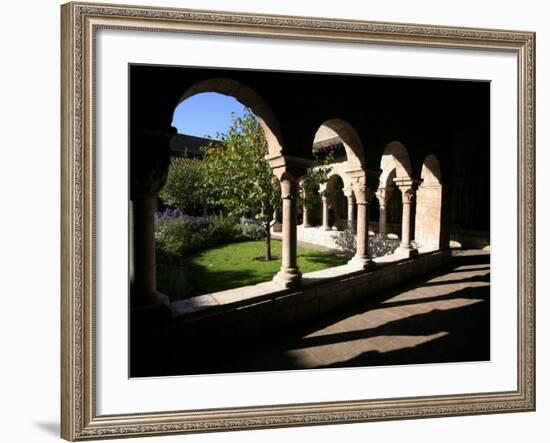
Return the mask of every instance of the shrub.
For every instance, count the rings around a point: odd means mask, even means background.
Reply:
[[[209,218],[210,222],[206,230],[206,235],[204,239],[206,243],[205,247],[210,247],[218,244],[225,243],[237,240],[239,236],[239,229],[234,219],[222,216],[223,215],[216,215]]]
[[[206,200],[207,189],[205,184],[204,165],[202,160],[191,158],[173,158],[169,169],[165,186],[161,190],[159,196],[166,204],[190,210],[202,209]]]
[[[355,254],[356,250],[356,239],[355,232],[350,228],[346,228],[346,229],[335,234],[331,236],[337,245],[342,251],[346,257],[351,258]]]
[[[194,217],[183,214],[180,210],[169,210],[155,214],[156,224],[155,236],[159,261],[177,261],[193,253],[216,245],[244,239],[242,231],[233,219],[219,215],[208,217]],[[251,238],[247,236],[245,239]]]
[[[254,223],[241,223],[237,225],[237,228],[240,232],[240,237],[244,240],[260,240],[265,238],[266,233],[264,228]]]
[[[393,254],[398,247],[399,247],[400,241],[399,239],[389,239],[384,236],[377,234],[369,238],[369,242],[372,256],[377,257]]]
[[[379,234],[373,236],[369,236],[369,246],[372,258],[380,257],[391,254],[399,247],[400,241],[399,239],[389,239]],[[348,228],[343,231],[340,231],[336,234],[332,235],[333,240],[346,256],[351,258],[356,253],[356,236],[354,231]]]
[[[192,249],[192,238],[200,229],[200,225],[194,224],[191,220],[181,217],[179,218],[169,218],[157,220],[156,227],[155,237],[158,249],[163,253],[170,255],[177,256],[183,255],[188,251]]]

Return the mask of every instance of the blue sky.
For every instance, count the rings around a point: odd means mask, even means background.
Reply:
[[[241,117],[244,113],[244,106],[232,97],[216,93],[200,93],[185,100],[177,106],[174,112],[172,125],[176,128],[179,133],[203,137],[207,135],[216,139],[216,132],[224,132],[231,126],[231,113],[234,112]]]

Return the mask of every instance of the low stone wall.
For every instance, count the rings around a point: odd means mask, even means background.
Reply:
[[[395,256],[387,256],[377,259],[377,267],[371,271],[356,271],[346,265],[305,274],[303,278],[303,285],[296,289],[282,289],[272,282],[200,296],[173,303],[173,331],[187,341],[195,338],[203,342],[208,339],[219,340],[242,338],[252,339],[274,331],[279,332],[337,308],[367,299],[374,295],[442,267],[451,260],[450,250],[421,253],[416,259],[399,259]]]
[[[450,237],[451,243],[451,247],[459,247],[465,249],[482,249],[490,247],[490,236],[488,231],[462,230],[458,230],[456,229],[451,231]]]

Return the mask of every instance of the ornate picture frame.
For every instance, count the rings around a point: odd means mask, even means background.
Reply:
[[[62,6],[62,116],[62,175],[61,179],[62,199],[62,298],[61,433],[63,438],[71,441],[115,437],[124,437],[344,423],[511,412],[531,411],[535,410],[535,35],[531,32],[447,27],[443,26],[370,22],[320,18],[295,17],[71,2]],[[95,90],[97,81],[95,68],[96,34],[99,29],[205,35],[345,43],[370,44],[433,49],[465,49],[512,53],[517,57],[517,159],[518,242],[517,247],[517,390],[406,397],[232,407],[156,411],[138,414],[130,410],[115,414],[101,415],[97,414],[96,349],[96,251],[98,247],[95,222],[97,173],[96,166]]]

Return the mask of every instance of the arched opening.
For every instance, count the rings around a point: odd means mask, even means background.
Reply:
[[[397,179],[398,178],[405,178],[412,179],[412,171],[410,158],[407,150],[401,142],[397,141],[391,141],[385,148],[382,157],[380,167],[382,171],[380,178],[380,183],[386,183],[389,175],[395,169]]]
[[[417,192],[416,215],[415,240],[419,248],[426,249],[441,249],[447,246],[443,244],[442,231],[442,186],[441,171],[438,159],[434,155],[430,154],[425,159],[422,167],[421,176],[422,182]]]
[[[386,199],[385,203],[386,219],[386,233],[389,239],[396,239],[401,237],[402,225],[402,195],[398,188],[394,185],[393,180],[395,177],[395,169],[388,177],[390,179],[388,180],[385,188],[386,192],[385,193]]]
[[[256,262],[273,262],[281,259],[286,252],[280,242],[271,242],[271,233],[275,212],[282,208],[281,185],[266,159],[270,151],[281,152],[277,120],[266,103],[247,86],[228,79],[203,80],[184,92],[174,112],[173,123],[178,129],[178,133],[171,141],[171,162],[166,183],[159,195],[167,210],[157,212],[155,234],[157,249],[157,289],[174,300],[250,285],[273,278],[273,274],[254,279],[247,278],[223,280],[222,276],[233,270],[236,264],[217,259],[216,266],[202,266],[201,255],[215,254],[216,248],[233,247],[228,256],[242,255],[242,261],[254,267]]]
[[[322,225],[323,230],[328,227],[328,220],[324,212],[329,201],[328,196],[329,190],[327,186],[331,176],[337,174],[341,180],[345,173],[348,158],[345,146],[339,135],[327,125],[321,125],[315,133],[312,148],[314,162],[301,182],[301,192],[303,203],[299,211],[302,219],[302,229]],[[299,237],[309,239],[310,233],[300,232]],[[342,188],[347,184],[342,181]]]
[[[303,217],[308,223],[303,222],[298,231],[299,240],[316,244],[343,252],[351,257],[354,253],[357,233],[358,208],[355,190],[355,186],[359,185],[359,180],[365,178],[363,145],[358,134],[350,124],[342,119],[333,118],[323,122],[316,131],[313,137],[312,151],[315,163],[308,173],[311,178],[308,189],[304,193],[307,197],[302,209]],[[365,229],[361,234],[361,238],[368,236]],[[322,225],[314,229],[305,229],[319,224]],[[362,211],[363,216],[368,216],[367,211]],[[362,226],[368,225],[362,222]]]
[[[328,215],[328,226],[331,228],[336,228],[338,231],[346,228],[348,224],[347,219],[347,200],[344,194],[344,183],[341,177],[337,174],[333,174],[328,178],[326,189],[326,195]]]
[[[197,94],[206,92],[222,94],[233,97],[249,109],[258,119],[264,131],[270,155],[282,152],[283,141],[278,120],[271,108],[258,93],[243,83],[227,78],[211,78],[197,83],[185,91],[181,96],[178,104],[191,97]]]
[[[380,167],[382,171],[380,178],[380,187],[377,194],[380,207],[379,232],[386,235],[391,239],[401,238],[403,225],[403,206],[402,191],[395,185],[395,180],[410,180],[412,171],[410,159],[408,152],[404,145],[398,141],[391,141],[385,148],[381,160]]]
[[[317,146],[330,145],[334,146],[341,145],[344,151],[334,162],[344,162],[348,170],[358,169],[364,166],[364,152],[362,143],[359,136],[353,126],[346,121],[338,118],[334,118],[326,121],[321,125],[315,135],[313,148],[314,152]]]

